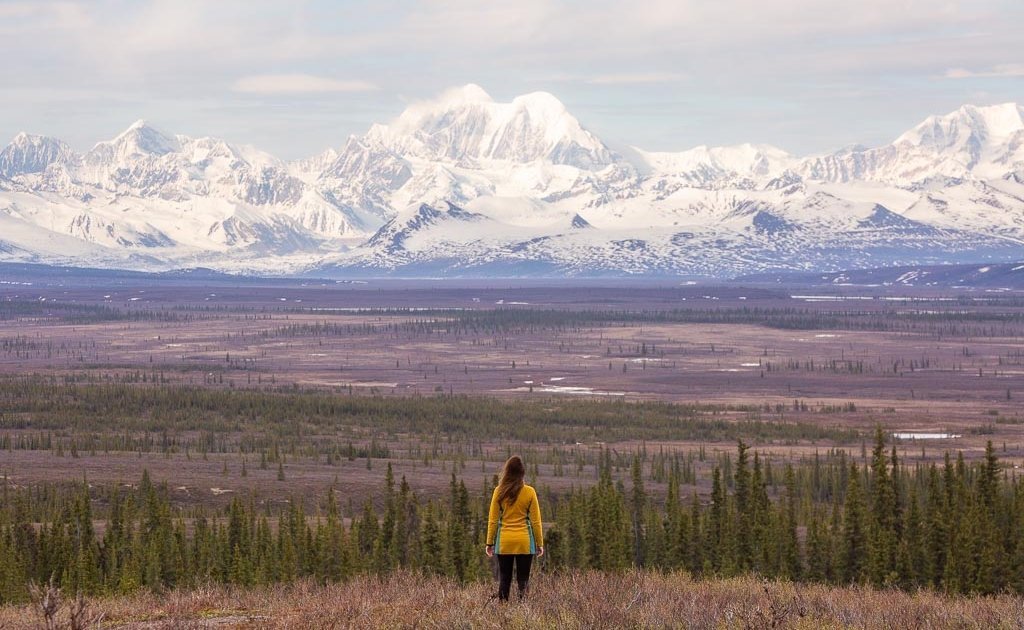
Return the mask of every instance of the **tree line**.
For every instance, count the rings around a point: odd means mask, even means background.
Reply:
[[[449,395],[397,397],[346,395],[281,386],[272,390],[218,389],[191,386],[78,383],[73,374],[65,377],[0,379],[0,429],[15,431],[57,431],[102,444],[99,434],[138,432],[168,434],[179,449],[196,440],[180,434],[191,432],[259,435],[265,448],[269,442],[290,439],[312,442],[319,436],[354,438],[352,431],[381,437],[442,435],[461,440],[479,439],[544,443],[572,443],[585,440],[652,439],[731,441],[740,436],[762,440],[828,440],[844,444],[860,439],[857,430],[808,422],[776,422],[762,417],[763,408],[757,405],[719,405],[715,404],[542,399],[526,401],[509,401],[479,396]],[[334,440],[324,440],[323,448],[333,448]]]
[[[616,568],[646,566],[663,570],[684,569],[696,575],[733,575],[754,573],[768,577],[836,584],[862,583],[908,589],[933,588],[955,593],[1024,592],[1024,484],[1001,466],[990,441],[983,461],[968,466],[960,453],[954,459],[947,453],[943,465],[907,466],[899,461],[895,448],[887,452],[880,429],[867,466],[859,467],[855,461],[829,485],[810,493],[810,479],[821,475],[819,466],[784,466],[782,489],[775,501],[770,499],[761,458],[740,441],[733,468],[730,493],[720,467],[714,469],[710,501],[704,501],[695,493],[685,502],[672,475],[665,505],[656,510],[645,493],[638,459],[634,465],[631,488],[616,487],[606,472],[595,487],[573,493],[559,511],[558,528],[550,534],[554,564],[582,568]]]
[[[634,566],[660,571],[684,570],[698,576],[760,575],[765,577],[835,584],[867,584],[908,589],[931,588],[953,593],[1024,592],[1024,483],[1001,464],[990,442],[982,461],[968,464],[961,455],[946,455],[943,464],[905,465],[887,445],[880,429],[865,466],[845,459],[824,467],[818,460],[787,463],[780,474],[740,440],[735,456],[714,467],[710,494],[682,496],[679,459],[649,458],[651,470],[668,476],[668,495],[662,500],[648,495],[641,453],[632,456],[630,483],[614,478],[612,452],[603,450],[595,484],[559,494],[540,486],[547,529],[546,570],[621,570]],[[340,582],[355,575],[411,569],[467,581],[488,579],[491,570],[482,552],[487,506],[496,478],[485,478],[476,494],[453,471],[446,497],[422,501],[404,477],[396,482],[389,463],[385,475],[382,502],[343,507],[334,489],[313,506],[298,497],[275,509],[253,498],[235,498],[224,510],[175,509],[166,484],[154,483],[146,472],[135,488],[78,486],[73,492],[46,494],[3,486],[0,532],[0,602],[24,601],[30,584],[54,579],[65,590],[99,594],[221,583],[248,586],[307,578]],[[35,521],[37,501],[46,501],[49,520]],[[94,518],[94,505],[102,504],[106,519]]]
[[[569,309],[525,307],[473,308],[446,308],[372,307],[333,312],[322,323],[289,323],[260,334],[271,337],[328,337],[358,334],[459,335],[494,334],[530,334],[542,331],[578,332],[583,329],[641,324],[694,323],[762,325],[772,328],[795,330],[822,329],[930,334],[942,337],[993,337],[1018,335],[1024,322],[1024,302],[1018,298],[990,299],[980,303],[964,297],[956,300],[917,300],[910,304],[874,304],[865,308],[840,307],[836,304],[810,305],[781,295],[770,304],[735,306],[713,306],[696,302],[683,307],[631,309]],[[150,304],[90,304],[49,300],[0,299],[0,320],[59,319],[71,324],[114,322],[151,322],[184,323],[235,316],[287,320],[290,314],[324,314],[324,309],[269,306],[186,304],[171,305]],[[362,321],[369,316],[377,316],[378,323]]]

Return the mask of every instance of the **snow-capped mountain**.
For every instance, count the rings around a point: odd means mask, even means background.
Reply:
[[[24,174],[42,172],[51,164],[67,162],[74,156],[73,150],[64,143],[57,139],[32,135],[22,132],[17,135],[7,147],[0,151],[0,177],[9,178]]]
[[[100,142],[85,154],[77,154],[59,140],[21,134],[0,153],[0,216],[5,226],[0,238],[20,259],[50,261],[55,257],[40,244],[58,237],[71,237],[81,242],[81,247],[65,249],[67,256],[57,256],[56,263],[93,262],[104,265],[158,267],[207,261],[230,268],[249,259],[270,256],[299,256],[305,263],[311,253],[326,247],[336,249],[347,240],[361,240],[373,233],[360,211],[346,206],[292,173],[291,166],[263,152],[216,139],[166,135],[141,119],[111,141]],[[87,260],[79,261],[84,246]]]
[[[364,137],[349,139],[334,162],[325,168],[318,183],[338,197],[377,214],[385,221],[404,207],[423,203],[440,204],[447,202],[466,204],[478,199],[493,212],[515,212],[517,221],[544,220],[544,211],[532,202],[543,203],[608,186],[608,182],[635,177],[635,169],[580,124],[553,95],[539,92],[518,97],[509,103],[496,103],[479,86],[471,85],[442,94],[438,99],[411,105],[391,125],[373,125]],[[501,199],[501,203],[489,203],[486,199]]]
[[[497,103],[480,87],[472,84],[445,93],[435,100],[409,106],[391,125],[373,125],[367,135],[367,141],[382,146],[403,157],[423,159],[473,167],[488,163],[532,164],[540,161],[590,170],[613,164],[617,158],[598,138],[583,128],[558,99],[543,91],[517,97],[509,103]]]
[[[651,175],[665,186],[678,188],[683,187],[717,188],[725,187],[754,188],[759,181],[781,175],[786,169],[795,165],[797,160],[781,149],[766,145],[743,144],[731,147],[713,147],[701,146],[682,152],[646,152],[641,149],[634,149]]]
[[[987,107],[965,106],[945,116],[931,116],[917,126],[903,134],[892,143],[879,148],[854,150],[806,160],[801,166],[801,171],[806,177],[830,181],[870,180],[902,186],[910,186],[936,177],[953,179],[974,178],[982,180],[1000,178],[1024,165],[1024,107],[1011,103]]]
[[[499,103],[478,86],[469,85],[411,105],[395,119],[308,159],[287,163],[258,150],[217,139],[165,134],[143,120],[80,155],[58,139],[20,134],[0,153],[0,260],[153,269],[196,266],[277,273],[442,275],[487,274],[513,275],[664,274],[723,276],[767,270],[828,270],[886,265],[1010,260],[1024,257],[1024,109],[1017,105],[965,106],[948,115],[930,117],[886,146],[801,158],[767,145],[703,146],[680,152],[614,151],[587,129],[553,96],[542,91]]]

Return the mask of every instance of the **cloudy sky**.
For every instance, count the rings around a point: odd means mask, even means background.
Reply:
[[[80,150],[116,134],[141,117],[169,132],[221,136],[238,143],[252,144],[285,158],[303,157],[342,143],[348,135],[394,118],[408,103],[472,81],[501,101],[537,89],[554,93],[589,128],[615,146],[630,144],[653,150],[681,150],[698,144],[771,143],[798,154],[820,152],[855,143],[885,143],[929,114],[949,112],[964,103],[1024,102],[1024,3],[1019,0],[543,0],[382,0],[372,3],[319,0],[180,0],[0,1],[0,137],[7,138],[22,130],[61,137]]]

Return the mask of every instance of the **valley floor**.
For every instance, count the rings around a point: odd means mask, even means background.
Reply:
[[[632,628],[637,627],[738,628],[1024,628],[1024,598],[1011,596],[963,598],[928,592],[909,593],[860,587],[834,587],[763,581],[752,577],[694,582],[688,575],[636,571],[623,574],[589,573],[556,575],[540,573],[532,580],[529,601],[500,606],[491,596],[491,584],[458,585],[450,580],[400,572],[384,578],[361,577],[346,583],[322,586],[307,581],[289,586],[248,589],[210,588],[88,601],[86,615],[99,627],[141,630],[172,628],[454,628]],[[43,627],[44,619],[35,606],[0,607],[0,629]],[[67,623],[71,604],[64,604],[57,621]]]

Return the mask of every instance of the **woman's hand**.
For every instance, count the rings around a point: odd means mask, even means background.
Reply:
[[[493,557],[494,555],[494,545],[486,545],[485,548],[485,552],[488,557]]]
[[[543,546],[539,547],[538,546],[537,553],[538,554],[536,554],[538,558],[542,557],[544,554],[544,547]]]

